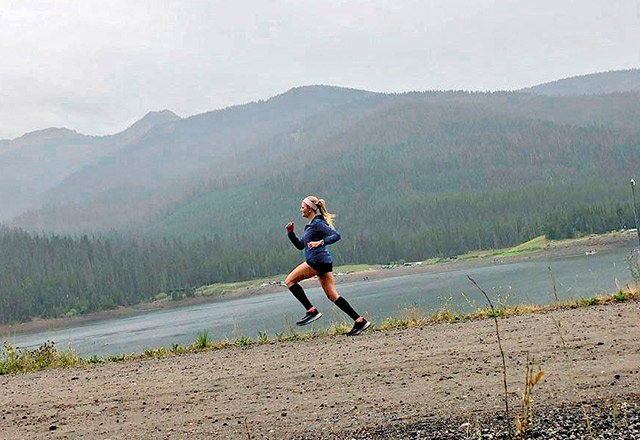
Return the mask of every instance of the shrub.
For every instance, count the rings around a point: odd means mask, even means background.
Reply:
[[[208,330],[202,330],[204,331],[200,331],[194,341],[194,347],[198,348],[199,349],[203,349],[208,347],[211,345],[211,341]]]
[[[55,347],[55,343],[51,341],[47,341],[35,350],[21,350],[5,342],[3,349],[3,353],[0,357],[0,374],[11,374],[42,370],[51,368],[72,366],[82,362],[75,352],[71,351],[58,351]]]
[[[257,343],[260,345],[268,344],[269,342],[267,333],[262,331],[258,331],[258,339]]]
[[[237,347],[248,347],[252,345],[253,343],[250,339],[245,336],[237,337],[233,344]]]

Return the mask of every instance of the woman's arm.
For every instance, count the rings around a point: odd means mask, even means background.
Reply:
[[[285,227],[288,236],[290,240],[297,249],[302,250],[304,249],[304,246],[302,242],[298,239],[293,230],[293,224],[294,223],[290,222]]]
[[[330,227],[325,223],[320,221],[315,224],[318,231],[322,232],[324,236],[322,240],[324,243],[324,245],[329,245],[334,243],[340,240],[341,238],[340,234],[335,230]]]
[[[290,240],[297,249],[302,250],[304,249],[304,245],[302,243],[297,237],[293,231],[287,233]]]

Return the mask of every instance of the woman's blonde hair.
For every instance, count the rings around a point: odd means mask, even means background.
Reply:
[[[326,203],[324,199],[320,199],[314,196],[308,196],[307,198],[312,202],[318,207],[318,214],[322,215],[323,218],[328,225],[333,228],[334,221],[335,215],[328,212],[326,207]]]

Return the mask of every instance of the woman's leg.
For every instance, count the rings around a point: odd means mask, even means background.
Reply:
[[[285,283],[296,299],[304,306],[306,311],[308,311],[314,308],[304,292],[303,288],[298,283],[298,282],[311,277],[318,273],[305,262],[303,262],[297,266],[290,272],[285,280]]]
[[[325,292],[326,296],[343,311],[355,321],[359,319],[360,315],[351,307],[347,300],[340,296],[337,291],[335,285],[335,279],[332,272],[329,272],[319,276],[322,288]]]
[[[329,272],[322,275],[319,275],[319,279],[322,287],[328,299],[334,302],[339,296],[335,286],[335,279],[332,272]]]

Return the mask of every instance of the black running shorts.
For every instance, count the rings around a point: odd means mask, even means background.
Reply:
[[[333,270],[332,263],[313,263],[307,262],[308,265],[313,269],[318,272],[318,275],[323,275],[330,272]]]

